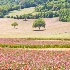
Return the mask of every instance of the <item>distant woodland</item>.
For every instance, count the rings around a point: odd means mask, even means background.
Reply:
[[[36,13],[35,18],[43,17],[44,18],[48,18],[59,17],[59,20],[65,22],[69,22],[70,20],[70,1],[68,0],[0,0],[0,18],[2,18],[6,15],[11,11],[16,10],[18,10],[31,7],[35,7],[35,11],[40,13],[38,14],[37,15]],[[34,15],[30,14],[32,17],[30,18],[33,18],[33,16]],[[28,17],[29,17],[29,16],[27,13]]]

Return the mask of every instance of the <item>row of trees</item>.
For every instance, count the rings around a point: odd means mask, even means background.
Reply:
[[[59,12],[47,11],[49,12],[41,12],[35,15],[30,14],[26,14],[18,16],[19,15],[13,16],[7,16],[7,18],[11,18],[18,19],[26,19],[24,20],[28,19],[32,19],[43,18],[49,18],[58,17],[59,16]]]
[[[51,10],[59,10],[60,8],[64,8],[64,7],[70,7],[70,4],[69,1],[66,1],[66,0],[57,0],[57,1],[56,0],[0,0],[0,7],[2,7],[3,6],[2,10],[5,10],[7,12],[7,11],[15,10],[16,9],[17,10],[17,9],[27,8],[27,7],[35,7],[36,6],[36,9],[35,10],[40,12],[40,11],[49,10],[51,9]],[[54,6],[54,9],[53,9],[53,6]],[[2,12],[5,13],[5,12]],[[40,5],[42,5],[40,6]],[[42,7],[41,7],[42,6]],[[0,12],[1,12],[1,11]]]
[[[70,9],[62,9],[58,12],[53,12],[51,11],[47,13],[48,12],[42,12],[35,15],[29,14],[25,14],[21,16],[20,14],[20,16],[16,15],[15,17],[11,16],[12,17],[7,16],[7,17],[17,19],[26,19],[24,20],[29,19],[34,19],[43,18],[47,18],[58,17],[59,15],[59,20],[65,22],[69,22],[70,20]]]
[[[24,9],[22,8],[34,7],[38,5],[39,4],[41,4],[45,2],[42,0],[0,0],[0,18],[4,17],[4,15],[8,14],[10,11]]]
[[[9,13],[9,12],[15,10],[19,10],[23,8],[31,7],[35,7],[35,11],[39,13],[35,15],[30,14],[26,14],[18,16],[19,15],[14,16],[16,15],[9,17],[11,16],[6,16],[9,18],[21,19],[25,19],[25,21],[27,17],[28,19],[35,18],[41,18],[39,17],[47,18],[58,17],[59,15],[59,20],[62,21],[66,22],[69,21],[70,21],[70,20],[69,16],[70,17],[69,13],[70,15],[69,11],[70,13],[69,7],[70,9],[70,1],[68,0],[0,0],[0,18],[5,17],[3,16]]]

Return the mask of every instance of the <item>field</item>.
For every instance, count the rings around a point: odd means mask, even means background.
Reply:
[[[38,29],[39,28],[32,28],[32,25],[35,19],[27,19],[27,21],[24,21],[24,19],[16,19],[4,18],[0,18],[0,70],[69,70],[70,68],[70,22],[61,22],[60,23],[59,18],[44,18],[45,22],[46,22],[46,26],[45,28],[41,28],[40,32]],[[18,27],[17,25],[15,29],[11,24],[14,22],[17,22],[18,23]]]
[[[45,28],[41,28],[40,32],[39,30],[38,32],[38,28],[32,28],[32,25],[35,19],[27,19],[27,21],[24,21],[24,19],[18,19],[20,20],[15,19],[5,18],[0,18],[0,38],[44,38],[51,39],[49,38],[56,39],[70,39],[70,22],[62,22],[58,21],[58,18],[44,18],[44,19],[46,23],[46,27]],[[18,26],[16,26],[16,30],[13,26],[10,25],[14,22],[17,22],[18,24]]]
[[[56,49],[46,49],[48,50],[43,49],[41,50],[42,49],[37,50],[39,49],[34,50],[36,49],[29,50],[31,49],[17,49],[3,48],[5,49],[1,48],[0,49],[0,70],[69,70],[70,68],[70,49],[60,49],[62,50]]]
[[[16,19],[4,18],[0,18],[0,44],[20,44],[27,45],[27,46],[25,47],[31,47],[29,46],[28,45],[37,45],[37,46],[33,46],[35,47],[39,47],[38,46],[39,45],[49,45],[44,47],[43,46],[39,46],[42,48],[50,48],[54,47],[55,48],[57,47],[64,48],[66,45],[66,49],[68,47],[69,48],[70,41],[64,41],[66,40],[70,40],[70,22],[61,22],[60,23],[59,18],[44,18],[44,19],[46,23],[46,27],[44,28],[41,27],[41,28],[40,32],[38,28],[32,28],[32,25],[35,19],[27,19],[27,21],[24,21],[24,19],[18,19],[20,20]],[[17,22],[18,23],[18,27],[17,25],[15,29],[13,26],[10,25],[14,22]],[[49,46],[50,44],[52,46]],[[56,45],[58,46],[55,46]]]
[[[32,14],[36,14],[37,12],[36,13],[34,8],[36,7],[29,7],[31,8],[26,8],[19,10],[10,11],[9,14],[8,14],[4,17],[8,16],[12,16],[21,15],[32,13]]]
[[[0,16],[1,17],[5,14],[8,13],[4,18],[1,18],[0,19],[0,70],[70,70],[70,22],[63,22],[59,21],[59,17],[49,18],[43,18],[46,24],[45,28],[41,27],[39,31],[39,28],[34,28],[32,27],[33,23],[36,19],[26,19],[28,20],[22,19],[14,19],[11,17],[20,16],[26,14],[30,14],[35,15],[40,12],[35,12],[35,7],[25,8],[24,9],[11,11],[9,12],[9,10],[15,9],[17,6],[17,4],[13,2],[17,1],[16,2],[18,3],[18,2],[19,1],[15,0],[9,4],[8,2],[7,7],[4,11],[2,8],[4,8],[5,4],[1,9]],[[52,9],[55,13],[55,10],[60,9],[58,8],[62,5],[54,4],[54,7],[53,5],[53,1],[49,2],[50,3],[45,3],[45,0],[43,4],[45,6],[41,7],[44,9],[40,11],[43,11],[43,15],[45,16],[46,12],[45,13],[44,11],[47,11],[49,8],[48,14],[52,15]],[[65,12],[63,13],[62,12],[64,11],[59,12],[59,15],[63,16],[62,17],[63,19],[63,21],[69,20],[68,11],[68,9],[66,12],[64,8],[64,10]],[[32,2],[34,6],[34,4],[33,0],[29,1],[30,0],[26,0],[23,5],[20,4],[20,0],[18,6],[19,6],[19,4],[24,7],[28,6],[32,6]],[[63,5],[67,3],[68,2],[64,2],[61,8],[63,7],[67,8],[69,6],[65,5],[67,6]],[[15,22],[19,25],[15,27],[10,24],[14,23]],[[54,16],[58,14],[57,12]],[[37,0],[36,3],[35,1],[36,5],[37,5]],[[41,9],[40,7],[39,11]],[[61,15],[62,14],[60,13],[64,14],[62,15]],[[68,17],[67,19],[65,18]],[[9,5],[9,9],[8,7]],[[53,7],[51,7],[52,5]],[[51,8],[51,12],[50,10]],[[39,1],[40,3],[40,0]],[[60,1],[59,2],[60,4]],[[3,5],[3,2],[2,3]],[[30,3],[27,3],[28,2]],[[64,16],[65,15],[67,16]],[[10,17],[12,18],[9,18]]]

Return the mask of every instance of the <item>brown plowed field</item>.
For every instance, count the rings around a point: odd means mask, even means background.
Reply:
[[[20,38],[0,38],[0,44],[18,44],[31,45],[52,45],[59,44],[57,45],[66,44],[70,44],[70,41],[67,41],[63,40],[65,41],[59,40],[28,40]]]

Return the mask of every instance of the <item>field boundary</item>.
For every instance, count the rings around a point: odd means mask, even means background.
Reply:
[[[0,50],[4,49],[7,50],[5,49],[11,50],[9,49],[14,50],[23,50],[21,49],[26,50],[41,50],[45,51],[43,50],[50,51],[70,51],[70,48],[40,48],[42,49],[38,48],[32,48],[34,49],[28,48],[23,48],[25,49],[21,48],[14,48],[16,49],[12,48],[1,48],[0,46]]]

